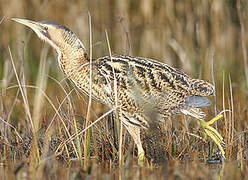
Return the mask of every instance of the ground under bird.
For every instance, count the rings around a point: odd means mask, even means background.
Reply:
[[[142,164],[145,155],[140,138],[140,129],[149,128],[149,123],[154,119],[149,114],[156,111],[157,116],[154,120],[167,118],[173,115],[182,114],[191,116],[199,120],[201,126],[205,132],[216,144],[224,157],[226,155],[222,146],[224,142],[222,136],[210,125],[214,124],[217,120],[224,116],[218,115],[208,122],[204,121],[205,113],[199,108],[211,105],[210,102],[205,96],[211,96],[215,94],[215,89],[213,85],[203,80],[195,79],[191,78],[183,72],[166,64],[151,59],[124,55],[116,55],[101,57],[92,61],[92,77],[90,80],[90,59],[87,54],[85,47],[78,37],[70,30],[66,27],[53,21],[41,21],[37,22],[25,19],[17,18],[12,18],[12,20],[30,27],[37,35],[41,39],[52,46],[58,52],[58,60],[60,67],[67,77],[85,94],[89,96],[90,88],[90,81],[92,82],[92,86],[91,90],[93,98],[112,109],[115,105],[115,99],[117,95],[120,117],[125,127],[132,137],[138,149],[138,163]],[[114,89],[116,86],[116,92]]]

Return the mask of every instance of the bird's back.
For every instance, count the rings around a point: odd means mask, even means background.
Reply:
[[[214,89],[212,85],[205,81],[191,78],[183,72],[167,65],[151,59],[137,57],[118,55],[113,55],[112,58],[106,56],[98,59],[93,62],[94,72],[94,83],[95,89],[99,89],[99,93],[95,96],[103,96],[98,98],[104,103],[109,105],[113,104],[115,96],[114,87],[114,79],[116,77],[118,97],[117,99],[123,110],[133,113],[144,113],[148,109],[152,109],[166,117],[180,113],[182,109],[190,108],[190,106],[194,106],[194,103],[187,103],[186,100],[190,101],[190,97],[199,96],[197,97],[213,95]],[[205,101],[200,98],[193,98],[196,103],[200,100],[198,104]]]

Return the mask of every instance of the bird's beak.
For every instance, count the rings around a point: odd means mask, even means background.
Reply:
[[[47,31],[46,31],[41,23],[25,19],[19,18],[11,18],[11,20],[15,21],[29,27],[36,33],[39,38],[43,40],[47,40],[51,38],[50,37]]]
[[[34,30],[36,32],[38,31],[36,30],[42,31],[42,25],[41,27],[40,23],[33,21],[25,19],[19,18],[11,18],[11,20],[12,20],[27,26]]]

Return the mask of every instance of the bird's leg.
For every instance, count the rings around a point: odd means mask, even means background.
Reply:
[[[125,126],[128,131],[134,140],[134,141],[137,146],[138,150],[138,165],[143,166],[144,164],[144,158],[145,154],[143,149],[140,137],[140,127],[131,125],[130,124],[126,125],[125,123]]]
[[[225,154],[224,150],[222,146],[223,145],[225,144],[223,140],[223,138],[217,131],[217,130],[210,126],[210,125],[214,124],[217,120],[221,119],[223,116],[222,114],[218,114],[218,115],[209,121],[207,122],[201,119],[199,119],[201,127],[203,128],[205,132],[215,143],[218,147],[221,152],[222,155],[225,159]]]

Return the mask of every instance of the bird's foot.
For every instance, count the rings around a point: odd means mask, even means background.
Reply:
[[[202,128],[203,128],[205,132],[215,143],[218,147],[221,152],[221,153],[224,159],[225,157],[225,152],[223,148],[224,145],[225,147],[225,144],[223,140],[223,137],[219,134],[217,130],[210,126],[211,125],[213,124],[218,120],[224,117],[223,116],[222,114],[218,114],[218,115],[209,121],[207,122],[203,120],[200,120],[200,124]]]

